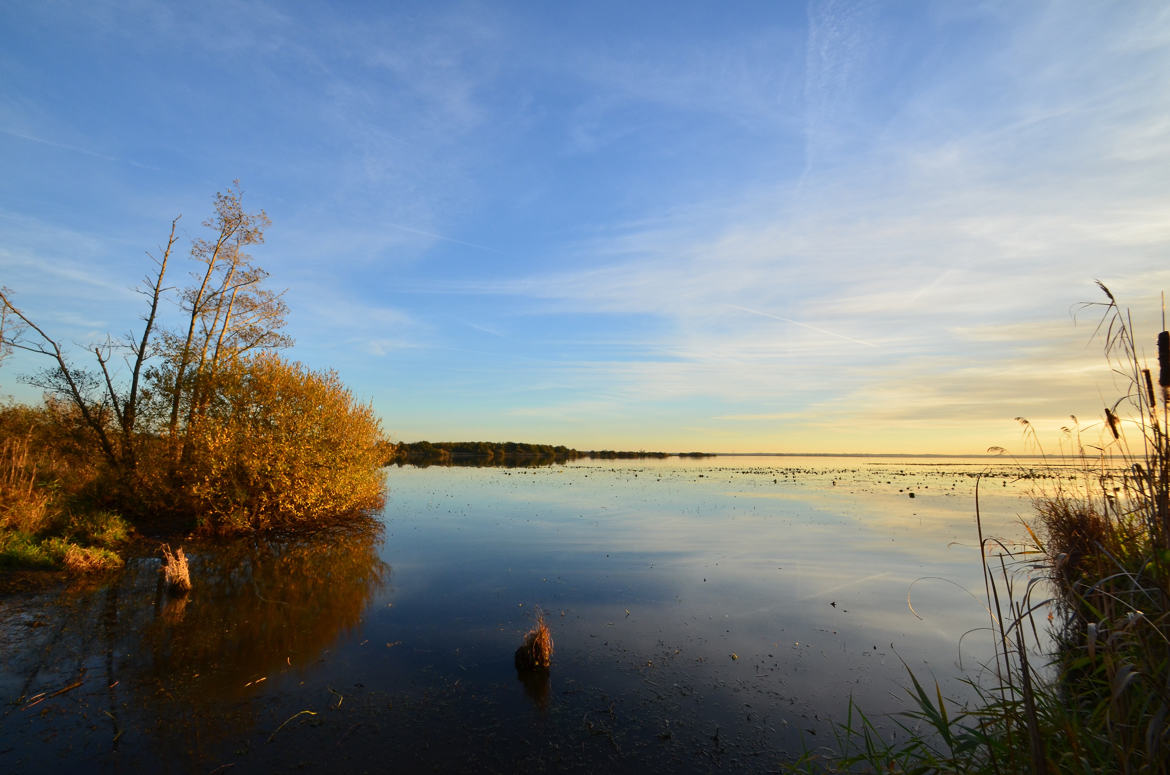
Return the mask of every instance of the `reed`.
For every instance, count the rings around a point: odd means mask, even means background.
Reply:
[[[891,740],[851,702],[832,751],[811,751],[789,767],[796,771],[843,771],[1017,773],[1083,772],[1170,773],[1170,436],[1170,331],[1158,333],[1158,387],[1134,340],[1130,314],[1121,310],[1109,289],[1099,284],[1107,301],[1086,306],[1103,312],[1098,328],[1110,366],[1129,381],[1123,395],[1104,411],[1100,444],[1082,447],[1079,430],[1068,432],[1080,470],[1074,485],[1061,476],[1048,477],[1049,489],[1035,492],[1035,526],[1027,526],[1029,542],[1019,547],[983,535],[977,482],[975,507],[990,624],[996,647],[989,680],[964,679],[977,699],[962,706],[944,698],[937,684],[929,692],[908,668],[912,709],[894,721],[901,739]],[[1026,420],[1025,437],[1037,438]]]
[[[49,507],[50,497],[43,489],[37,487],[37,465],[30,455],[31,440],[28,435],[7,437],[0,444],[0,527],[18,530],[28,533],[36,533],[45,529],[50,521]]]

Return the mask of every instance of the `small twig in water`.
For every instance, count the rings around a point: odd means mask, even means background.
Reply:
[[[115,727],[115,734],[112,742],[116,743],[122,735],[124,730],[120,726],[115,716],[107,710],[101,711],[111,719]]]
[[[267,742],[271,743],[277,733],[289,723],[302,715],[309,715],[314,716],[318,713],[307,709],[298,712],[286,720],[274,730],[267,740]]]
[[[33,698],[29,703],[25,705],[23,709],[27,709],[32,707],[47,699],[53,698],[77,688],[81,686],[83,682],[83,678],[79,678],[78,680],[50,694],[41,693]]]

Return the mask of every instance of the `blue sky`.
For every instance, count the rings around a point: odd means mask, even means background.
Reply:
[[[981,452],[993,444],[1023,452],[1015,415],[1056,430],[1073,412],[1089,423],[1117,390],[1090,335],[1095,318],[1070,314],[1101,278],[1128,304],[1151,343],[1170,268],[1170,10],[1163,2],[800,3],[524,3],[0,2],[0,281],[45,328],[79,345],[135,329],[142,304],[132,290],[177,213],[184,238],[197,237],[214,193],[240,178],[247,205],[272,217],[266,244],[252,251],[291,305],[292,356],[316,368],[334,367],[396,439],[507,439],[594,447],[730,451]],[[16,355],[0,367],[0,393],[31,397],[17,377],[37,364]]]

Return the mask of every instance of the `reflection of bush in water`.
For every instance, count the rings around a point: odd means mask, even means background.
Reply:
[[[244,540],[201,553],[190,561],[197,589],[181,613],[165,608],[165,596],[158,596],[154,618],[144,629],[140,664],[148,674],[164,682],[198,673],[202,675],[198,688],[199,695],[239,695],[247,692],[243,685],[272,671],[305,666],[317,658],[341,633],[356,626],[373,593],[383,584],[389,569],[376,554],[381,532],[374,526],[360,530],[333,530],[311,536],[267,541]]]
[[[551,674],[547,669],[527,670],[517,668],[517,679],[522,685],[527,696],[541,712],[548,710],[551,693]]]
[[[260,698],[284,673],[309,666],[357,623],[391,570],[377,555],[382,533],[376,523],[367,530],[348,529],[269,541],[252,540],[191,549],[192,593],[177,599],[163,592],[157,556],[131,559],[122,574],[73,584],[59,596],[28,602],[29,615],[45,625],[35,628],[0,620],[0,636],[13,635],[23,644],[0,660],[0,678],[30,695],[66,686],[81,678],[83,687],[46,706],[50,715],[10,714],[3,723],[12,761],[41,761],[36,770],[51,766],[39,757],[59,754],[65,771],[91,764],[87,757],[109,755],[112,735],[119,762],[94,765],[99,769],[143,770],[168,760],[175,771],[209,772],[261,728],[271,732],[287,715],[274,720],[280,697]],[[174,758],[178,753],[191,758],[189,768]],[[100,722],[108,716],[116,731]],[[264,676],[267,682],[245,686]]]

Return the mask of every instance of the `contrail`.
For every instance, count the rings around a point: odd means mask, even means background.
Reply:
[[[158,168],[153,166],[140,163],[130,159],[126,159],[98,152],[82,147],[54,141],[14,131],[4,128],[0,128],[0,133],[23,140],[90,156],[96,158],[116,163],[124,163],[135,167],[157,171],[162,171]]]
[[[870,347],[877,348],[878,346],[869,342],[851,337],[804,323],[785,317],[779,316],[737,305],[729,304],[728,306],[734,309],[792,324],[804,328],[829,336]]]
[[[429,237],[461,245],[502,255],[507,255],[505,252],[494,248],[453,238],[411,227],[406,226],[399,224],[389,223],[384,225],[407,232]]]
[[[946,269],[932,281],[921,287],[910,297],[909,301],[916,301],[924,294],[938,286],[941,282],[949,276],[954,273],[954,269]]]

